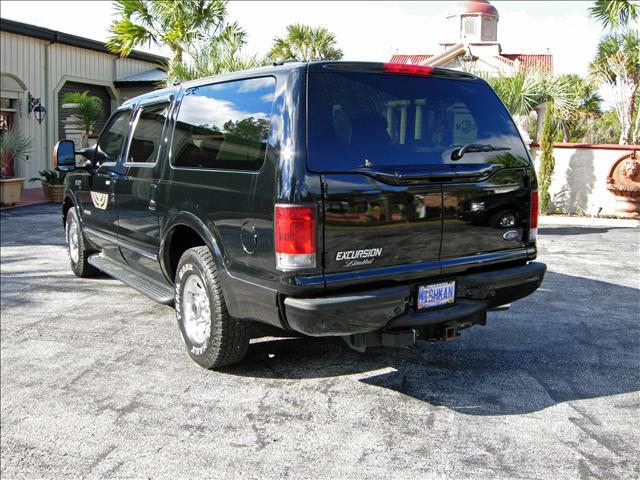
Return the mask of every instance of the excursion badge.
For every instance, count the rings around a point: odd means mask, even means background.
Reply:
[[[382,248],[369,248],[371,249],[352,250],[336,252],[336,261],[345,261],[342,267],[349,267],[372,264],[376,258],[382,256]]]

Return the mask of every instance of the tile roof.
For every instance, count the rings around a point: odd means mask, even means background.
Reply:
[[[553,54],[502,54],[498,57],[502,57],[512,62],[513,62],[517,59],[523,68],[538,68],[547,73],[553,73]]]
[[[398,54],[394,54],[389,62],[393,63],[414,64],[419,64],[425,61],[434,56],[429,54],[416,54],[412,55]]]
[[[553,54],[502,54],[494,57],[503,63],[511,67],[515,67],[515,60],[518,60],[521,68],[537,68],[546,73],[553,73]],[[435,55],[428,54],[415,54],[411,55],[405,54],[394,54],[389,62],[394,63],[419,64],[429,59]]]

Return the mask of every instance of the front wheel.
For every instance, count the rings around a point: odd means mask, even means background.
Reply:
[[[75,275],[79,277],[89,277],[98,273],[97,269],[88,263],[88,258],[91,253],[87,248],[75,208],[72,208],[68,211],[65,223],[65,240],[71,268]]]
[[[249,341],[248,323],[232,318],[228,313],[218,277],[215,262],[208,248],[204,246],[189,249],[182,256],[178,264],[175,282],[175,302],[177,319],[181,334],[191,358],[204,368],[213,369],[238,362],[244,357],[248,349]]]

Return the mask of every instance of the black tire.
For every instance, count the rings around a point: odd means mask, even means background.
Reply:
[[[181,334],[191,358],[203,368],[212,369],[236,363],[246,355],[249,343],[249,323],[232,318],[228,313],[218,277],[215,262],[207,246],[190,248],[182,256],[178,264],[175,282],[175,303],[177,319]]]
[[[77,214],[75,208],[72,208],[68,211],[65,223],[65,242],[71,268],[75,275],[82,278],[90,277],[97,274],[100,271],[88,263],[88,257],[93,253],[87,247]],[[72,229],[77,229],[77,242],[69,242],[72,235]],[[76,250],[75,254],[72,252],[72,248]]]

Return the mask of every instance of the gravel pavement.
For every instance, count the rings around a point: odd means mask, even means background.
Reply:
[[[373,478],[638,479],[640,473],[640,228],[540,226],[540,257],[550,268],[541,289],[506,312],[492,313],[486,326],[465,331],[457,341],[445,343],[421,343],[414,349],[376,349],[361,355],[352,351],[339,339],[256,339],[245,361],[222,372],[205,371],[190,360],[181,341],[172,308],[161,306],[107,276],[82,281],[69,270],[63,244],[63,231],[56,205],[17,208],[1,213],[1,479],[82,477],[91,478]]]

